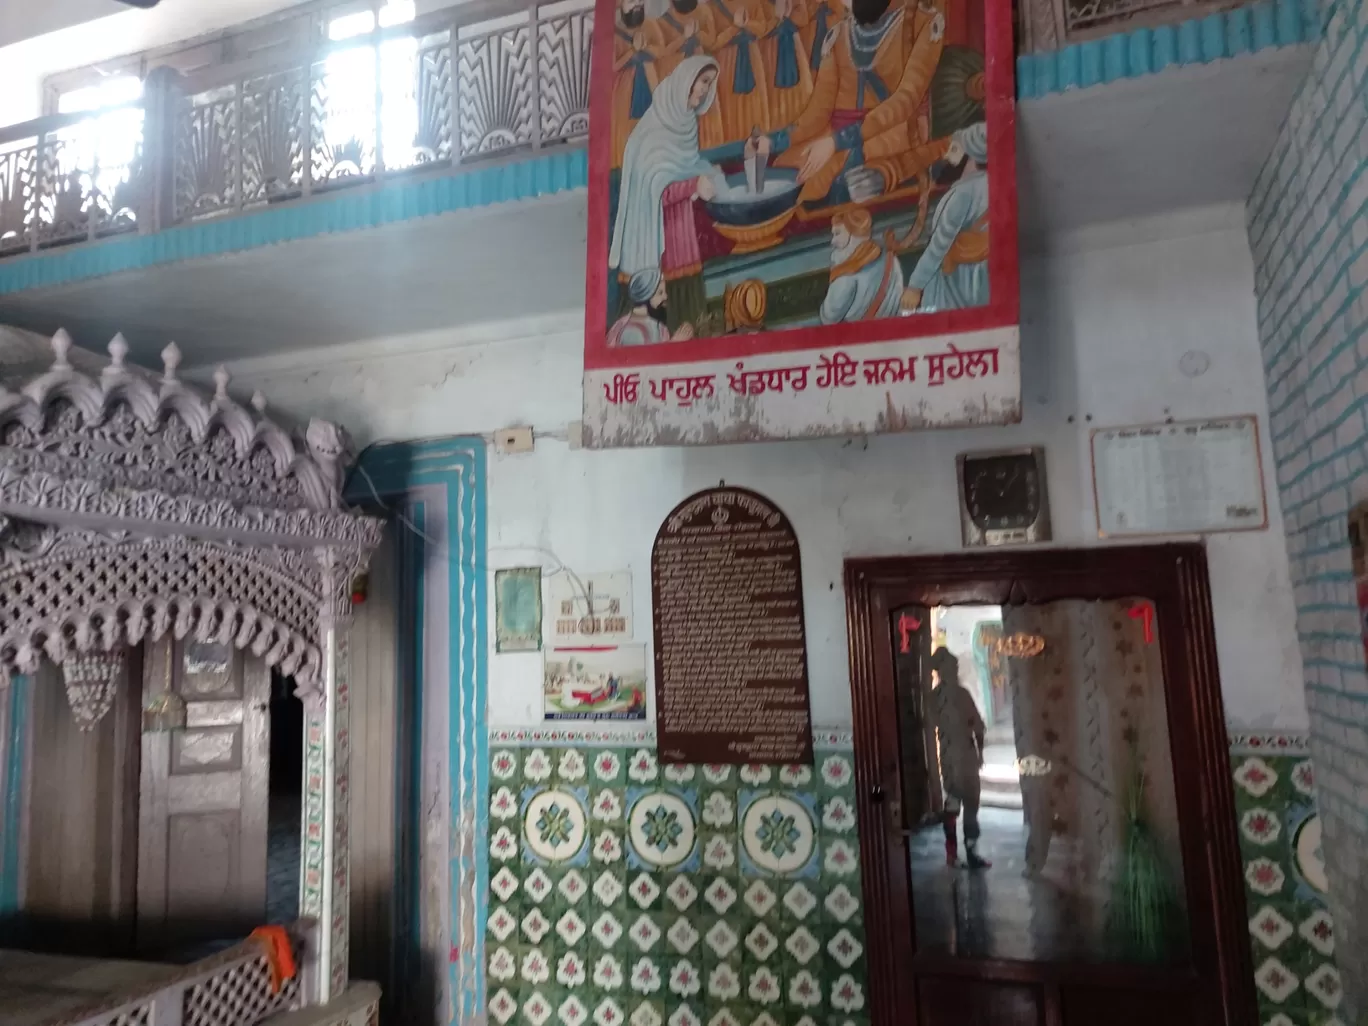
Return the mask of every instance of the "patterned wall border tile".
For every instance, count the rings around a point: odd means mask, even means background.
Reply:
[[[1335,925],[1326,904],[1327,881],[1320,842],[1321,824],[1314,798],[1314,773],[1304,734],[1231,731],[1231,755],[1234,795],[1260,1023],[1270,1026],[1334,1026],[1343,1022],[1335,1016],[1341,1000],[1342,981],[1335,963]]]
[[[640,745],[655,746],[657,733],[653,727],[618,729],[598,727],[490,727],[488,736],[490,744],[523,746],[528,745],[558,746],[603,745],[619,746],[628,745]],[[825,749],[853,749],[853,729],[840,727],[813,727],[813,742],[815,747]]]
[[[1229,728],[1228,737],[1229,749],[1232,754],[1270,754],[1303,755],[1309,754],[1309,736],[1304,732],[1264,732]]]

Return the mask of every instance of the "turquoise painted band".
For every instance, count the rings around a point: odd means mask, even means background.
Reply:
[[[4,295],[153,266],[353,230],[516,200],[535,198],[588,186],[587,152],[581,147],[485,167],[462,167],[449,174],[387,181],[372,189],[342,191],[227,218],[189,223],[147,235],[128,235],[0,261],[0,295]]]
[[[1313,41],[1320,37],[1322,16],[1314,0],[1260,0],[1256,3],[1172,25],[1138,29],[1067,46],[1059,50],[1019,56],[1017,60],[1017,91],[1020,100],[1037,99],[1055,93],[1157,73],[1172,65],[1204,64],[1231,57]]]

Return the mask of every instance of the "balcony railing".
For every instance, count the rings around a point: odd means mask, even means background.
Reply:
[[[99,237],[135,229],[142,206],[144,111],[139,107],[125,107],[86,116],[59,115],[0,131],[0,255]]]
[[[1237,7],[1248,0],[1020,0],[1018,7],[1019,29],[1019,52],[1023,54],[1061,49],[1066,46],[1133,29],[1190,20]]]
[[[525,152],[582,145],[587,139],[592,0],[469,0],[405,23],[333,43],[322,39],[184,75],[161,67],[148,74],[139,103],[85,114],[56,115],[0,130],[0,258],[131,232],[147,233],[431,169],[451,169]],[[1113,50],[1144,68],[1165,66],[1198,49],[1195,19],[1238,6],[1238,0],[1019,0],[1019,50],[1023,54],[1057,51],[1107,35],[1180,21],[1195,31],[1178,35],[1176,55],[1163,52],[1156,32],[1153,55],[1144,40],[1112,38]],[[1316,22],[1314,0],[1264,0],[1251,6],[1254,40],[1267,36],[1279,45],[1315,34],[1300,32],[1301,8]]]
[[[336,189],[434,168],[452,168],[516,153],[582,144],[587,137],[592,0],[537,3],[475,0],[407,24],[183,76],[162,68],[149,74],[140,103],[86,114],[52,116],[0,131],[0,257],[132,231],[155,232],[178,223],[240,212]]]

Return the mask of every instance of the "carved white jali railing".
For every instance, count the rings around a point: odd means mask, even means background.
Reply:
[[[128,346],[117,335],[108,348],[113,362],[92,376],[71,366],[71,340],[61,331],[52,341],[52,367],[26,381],[0,383],[0,674],[33,672],[43,657],[59,664],[168,637],[223,643],[249,650],[293,679],[306,709],[301,914],[322,924],[315,957],[321,1001],[346,988],[348,932],[348,637],[351,587],[381,535],[381,522],[342,509],[339,497],[348,448],[344,431],[314,420],[300,441],[265,416],[266,401],[258,394],[247,409],[228,396],[228,372],[220,367],[213,396],[204,396],[178,379],[179,351],[168,346],[160,379],[124,365]]]
[[[136,229],[147,202],[149,169],[144,158],[144,108],[131,104],[92,115],[59,115],[0,130],[0,255],[93,240]]]
[[[249,939],[225,951],[189,965],[170,978],[146,984],[103,998],[89,1006],[69,1010],[62,1021],[70,1026],[253,1026],[276,1014],[303,1006],[314,982],[305,973],[273,984],[271,966],[263,945]],[[291,932],[301,940],[308,931],[302,922]]]
[[[425,169],[441,169],[516,153],[583,144],[588,132],[589,68],[593,18],[591,1],[471,0],[419,18],[340,41],[328,41],[325,25],[317,25],[312,42],[183,75],[158,67],[147,77],[141,102],[97,113],[55,116],[0,130],[0,256],[136,230],[157,231],[188,220],[244,210]]]

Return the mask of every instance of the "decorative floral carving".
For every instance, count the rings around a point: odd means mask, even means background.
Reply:
[[[54,520],[70,514],[113,521],[140,521],[149,527],[160,525],[192,534],[195,528],[211,529],[217,536],[279,536],[280,543],[321,543],[371,550],[380,540],[383,525],[376,519],[347,513],[306,510],[274,510],[248,507],[240,508],[227,501],[121,488],[106,488],[90,480],[64,478],[44,472],[26,474],[6,465],[0,448],[0,507],[30,517],[47,513]]]
[[[24,385],[19,393],[0,387],[0,464],[25,472],[44,471],[64,477],[87,477],[107,489],[122,488],[225,500],[236,505],[328,511],[339,509],[342,471],[350,450],[344,430],[322,420],[310,421],[307,446],[298,446],[286,431],[264,416],[265,399],[255,395],[251,412],[236,403],[226,392],[231,377],[223,367],[215,373],[216,392],[208,399],[176,378],[181,354],[172,344],[163,352],[164,372],[159,388],[143,373],[124,366],[127,344],[117,335],[108,346],[112,361],[96,379],[73,368],[67,356],[73,343],[64,331],[53,337],[54,364],[49,371]]]
[[[124,667],[124,650],[120,648],[111,653],[84,655],[66,660],[62,665],[67,696],[74,720],[83,733],[92,730],[113,706]]]
[[[61,664],[72,652],[104,651],[173,633],[175,637],[227,643],[253,651],[309,691],[319,682],[320,653],[316,644],[321,578],[319,566],[275,549],[260,550],[178,537],[113,540],[87,532],[57,533],[47,545],[47,553],[0,565],[0,664],[14,664],[23,672],[34,671],[42,654]]]
[[[381,521],[342,510],[340,489],[349,448],[345,432],[323,421],[310,422],[307,450],[263,414],[267,403],[257,394],[247,410],[228,396],[229,372],[216,370],[214,395],[204,396],[177,379],[181,355],[173,343],[164,350],[162,379],[123,364],[129,347],[119,335],[109,343],[110,364],[92,375],[72,367],[70,337],[60,331],[52,338],[53,365],[15,391],[0,384],[0,668],[33,671],[43,655],[61,664],[69,655],[107,652],[170,634],[245,648],[295,679],[300,693],[314,702],[321,694],[321,631],[350,612],[350,585],[381,538]],[[345,657],[345,634],[338,641],[339,664]]]

